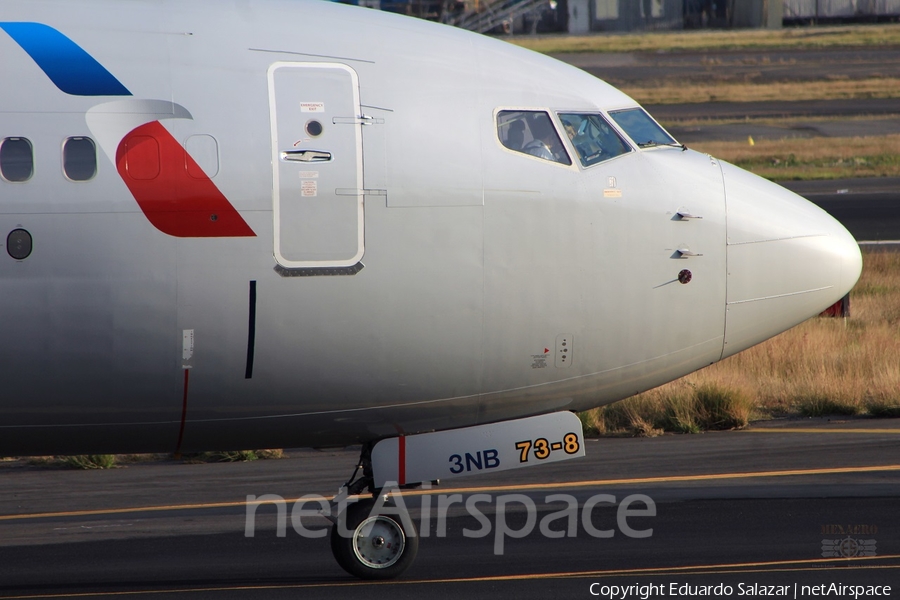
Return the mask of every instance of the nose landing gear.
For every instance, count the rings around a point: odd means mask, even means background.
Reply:
[[[377,580],[397,577],[407,569],[414,561],[418,551],[418,537],[415,531],[407,531],[402,520],[391,514],[379,514],[371,512],[377,502],[371,499],[348,506],[344,515],[339,515],[339,520],[346,518],[346,531],[341,531],[341,523],[335,524],[331,533],[331,545],[334,556],[340,566],[350,574],[363,579]]]
[[[330,539],[333,555],[340,566],[350,574],[362,579],[373,580],[393,579],[403,573],[415,560],[418,550],[418,536],[411,519],[401,517],[397,513],[402,510],[388,503],[376,501],[381,491],[374,488],[371,464],[371,447],[367,445],[363,448],[360,460],[353,474],[335,501],[340,511],[344,499],[351,495],[357,495],[369,489],[373,496],[348,505],[334,520]],[[364,474],[358,479],[353,480],[361,467]]]

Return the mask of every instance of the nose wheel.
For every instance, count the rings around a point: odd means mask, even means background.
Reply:
[[[336,560],[345,571],[362,579],[376,580],[396,578],[407,569],[415,559],[418,549],[418,537],[415,531],[407,531],[404,527],[402,519],[392,514],[379,514],[371,512],[376,502],[372,499],[351,504],[338,520],[346,520],[345,535],[341,535],[341,524],[336,524],[331,530],[331,547]]]

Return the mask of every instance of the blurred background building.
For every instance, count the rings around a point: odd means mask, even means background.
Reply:
[[[534,33],[567,32],[575,34],[609,31],[670,30],[709,28],[774,28],[790,25],[826,23],[891,21],[900,20],[900,0],[342,0],[347,2],[450,24],[483,33]]]

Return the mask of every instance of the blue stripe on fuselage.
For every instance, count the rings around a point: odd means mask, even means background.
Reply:
[[[114,76],[77,44],[56,29],[40,23],[28,22],[0,22],[0,27],[22,47],[59,89],[67,94],[85,96],[130,96],[131,94]]]

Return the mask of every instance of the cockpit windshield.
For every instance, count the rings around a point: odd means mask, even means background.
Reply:
[[[604,119],[600,114],[560,113],[559,117],[570,140],[575,148],[583,166],[587,167],[631,151],[630,147]]]
[[[670,136],[641,108],[633,108],[609,113],[612,118],[640,148],[645,148],[664,145],[681,146]]]
[[[571,165],[571,161],[560,139],[548,113],[543,111],[508,111],[499,111],[497,120],[498,130],[498,135],[502,144],[511,150],[565,165]]]

